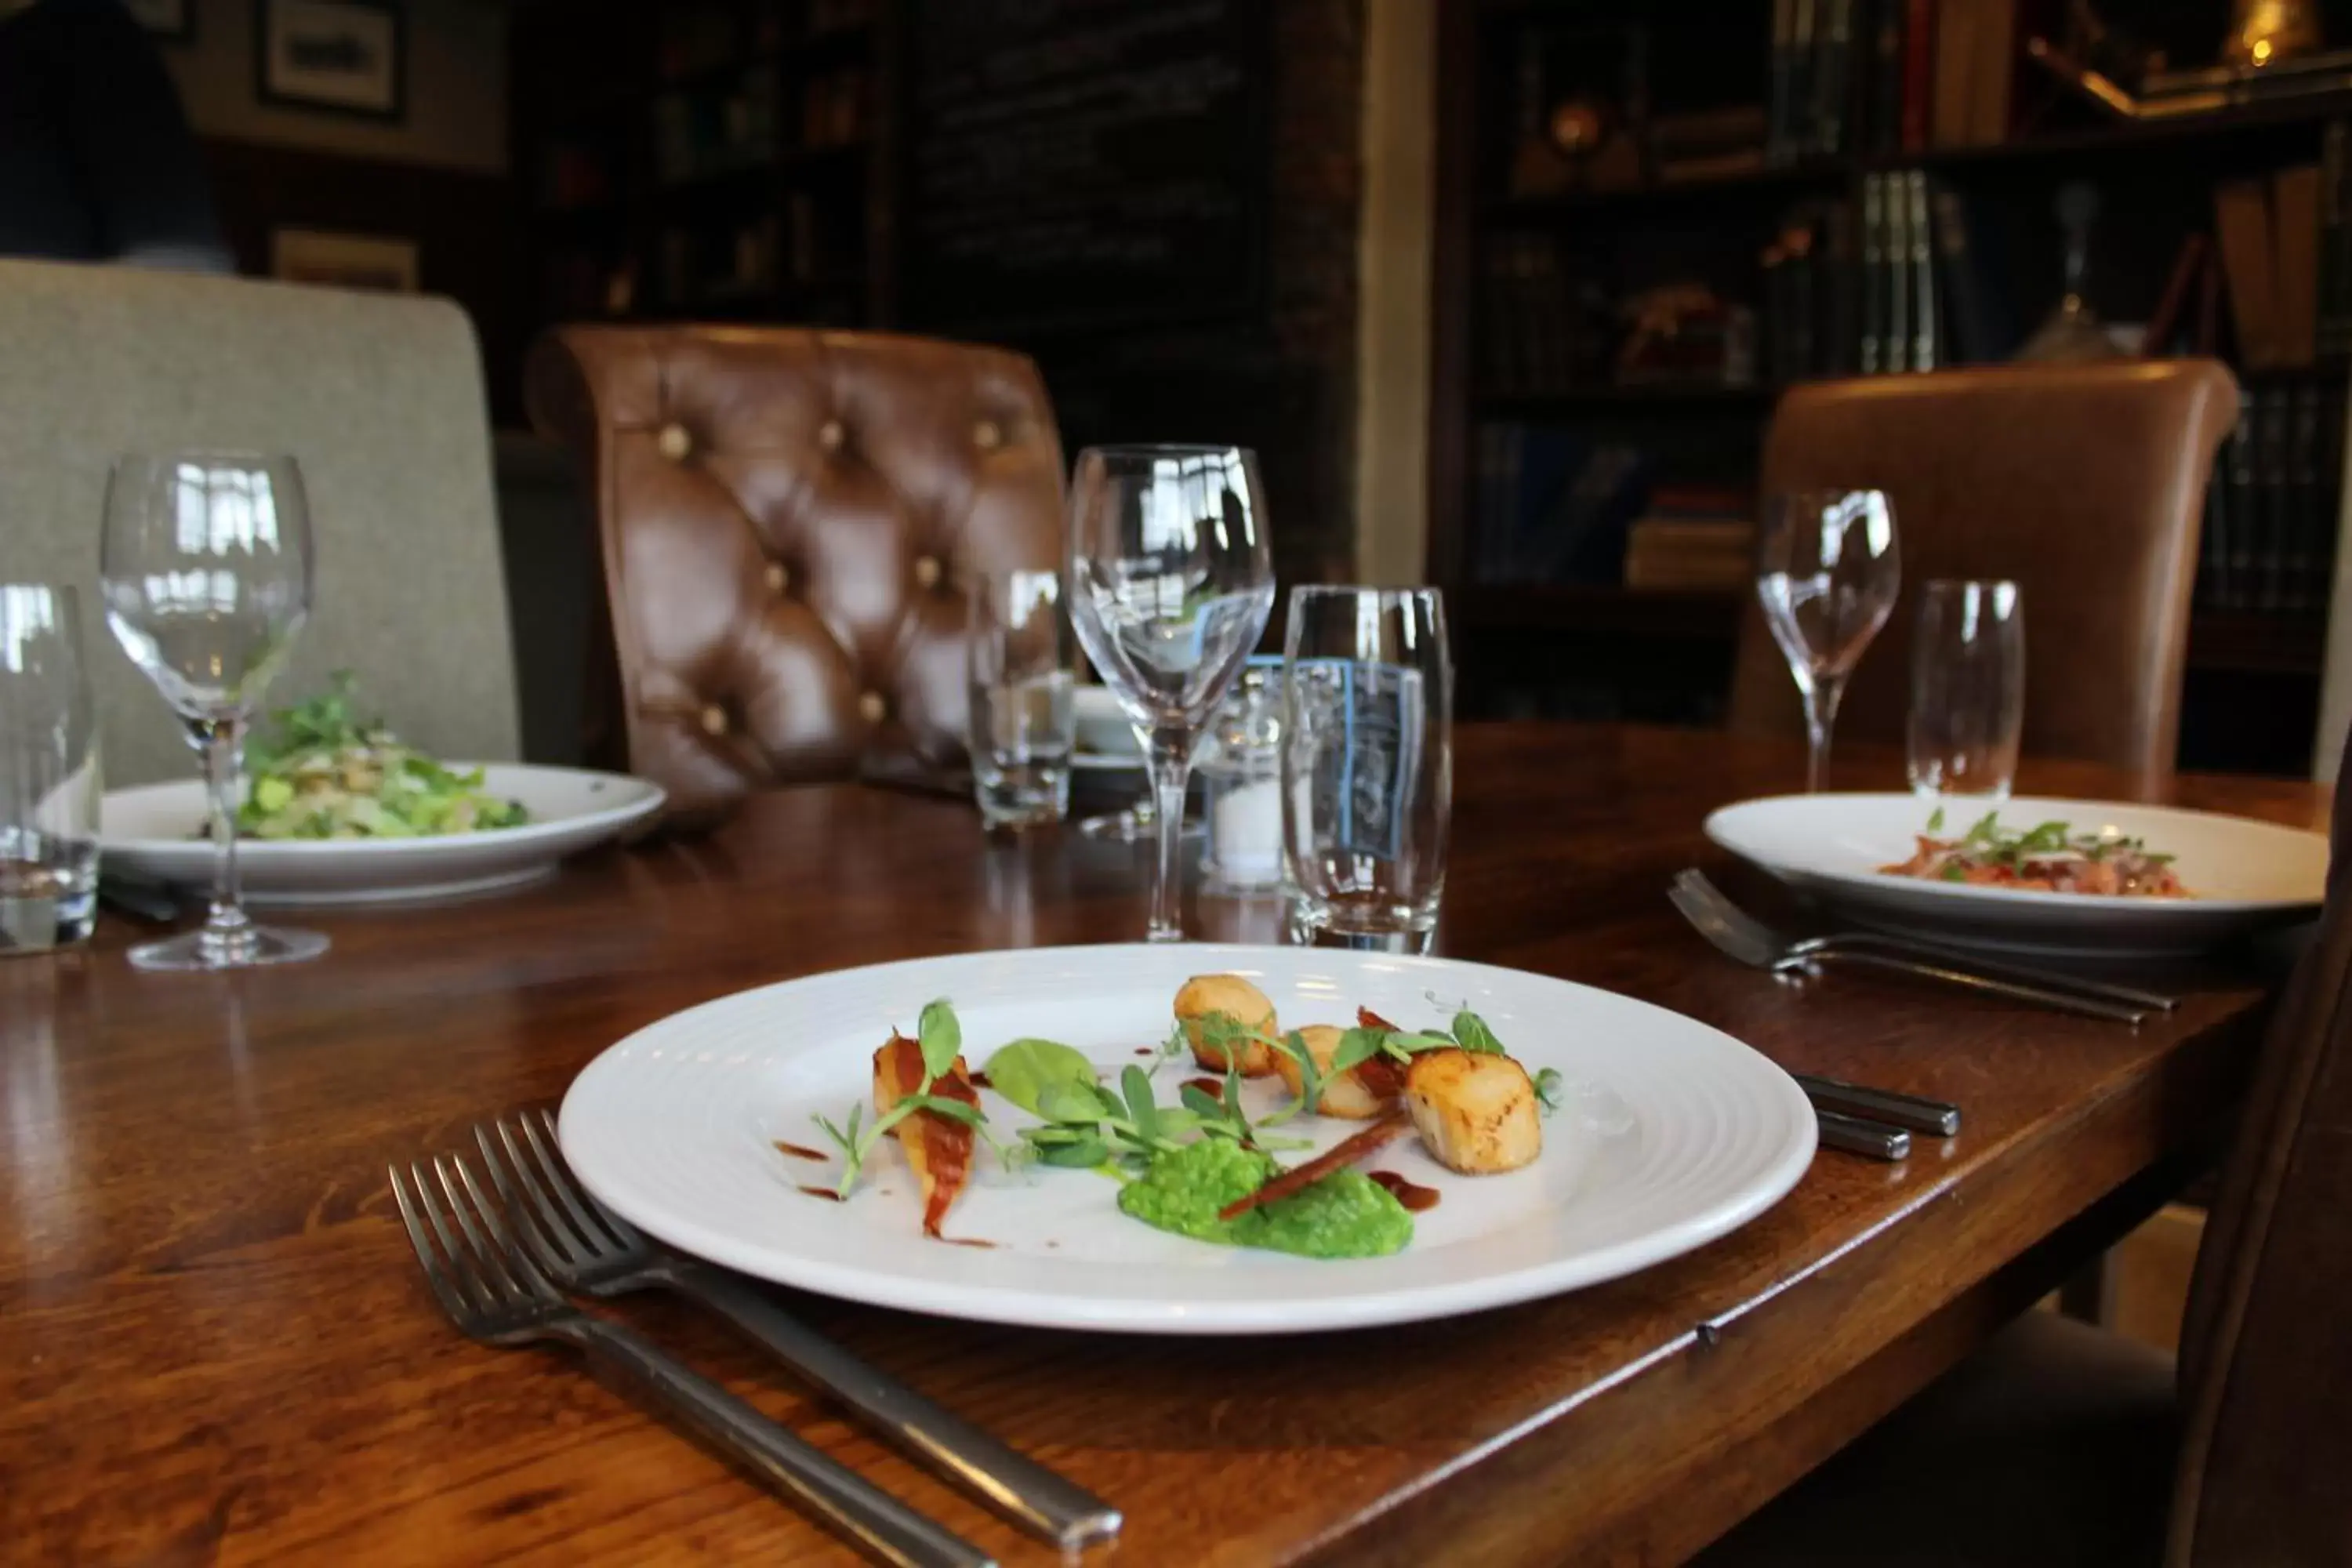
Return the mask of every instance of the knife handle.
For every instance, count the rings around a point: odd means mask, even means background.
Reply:
[[[1818,1110],[1845,1114],[1939,1137],[1956,1136],[1960,1127],[1960,1109],[1949,1103],[1813,1075],[1798,1074],[1797,1082]]]
[[[1889,1163],[1906,1159],[1911,1151],[1911,1133],[1899,1128],[1832,1111],[1816,1110],[1820,1142],[1825,1146]]]

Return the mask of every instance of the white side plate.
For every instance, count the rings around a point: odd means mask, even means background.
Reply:
[[[607,1049],[575,1079],[561,1111],[562,1145],[584,1184],[622,1215],[677,1247],[751,1275],[863,1302],[953,1317],[1060,1328],[1187,1334],[1304,1331],[1444,1317],[1551,1294],[1625,1274],[1696,1247],[1748,1222],[1780,1198],[1808,1168],[1816,1137],[1810,1104],[1784,1071],[1727,1035],[1658,1007],[1554,978],[1451,961],[1317,950],[1191,945],[1037,949],[907,962],[814,976],[732,995],[666,1018]],[[1007,1174],[983,1148],[945,1234],[989,1247],[951,1246],[921,1236],[916,1184],[894,1146],[878,1150],[866,1183],[845,1205],[803,1192],[834,1184],[838,1164],[780,1152],[777,1142],[824,1148],[812,1111],[835,1120],[870,1095],[871,1052],[935,996],[955,1004],[972,1069],[1010,1038],[1037,1035],[1076,1046],[1111,1079],[1170,1033],[1173,994],[1191,974],[1230,971],[1254,977],[1288,1025],[1349,1022],[1360,1004],[1411,1027],[1444,1022],[1464,1004],[1481,1013],[1528,1069],[1558,1068],[1568,1086],[1536,1163],[1510,1174],[1464,1178],[1441,1170],[1408,1134],[1370,1163],[1443,1192],[1405,1251],[1386,1258],[1326,1262],[1205,1244],[1155,1230],[1118,1212],[1113,1182],[1096,1173],[1052,1170]],[[1289,1126],[1328,1146],[1362,1124],[1304,1117]],[[1029,1119],[992,1091],[982,1100],[1001,1138]],[[1280,1101],[1278,1079],[1249,1088],[1254,1116]],[[1160,1068],[1161,1102],[1192,1070],[1188,1058]]]
[[[435,837],[310,841],[240,840],[238,859],[245,897],[258,905],[353,905],[446,898],[516,886],[550,875],[562,858],[612,838],[659,810],[665,797],[660,787],[633,776],[521,764],[487,764],[484,787],[491,794],[521,801],[531,816],[524,826]],[[156,881],[194,887],[210,885],[214,851],[202,834],[207,816],[202,784],[192,780],[110,792],[102,800],[101,865]],[[460,773],[481,764],[449,763]]]
[[[1966,885],[1885,875],[1877,868],[1908,858],[1935,806],[1908,794],[1824,794],[1756,799],[1720,808],[1706,819],[1710,839],[1826,903],[1853,921],[1983,946],[2055,953],[2154,956],[2199,952],[2252,930],[2294,921],[2316,909],[2324,895],[2329,845],[2320,835],[2251,820],[2159,806],[2046,798],[2015,798],[1999,805],[2003,824],[2021,827],[2063,820],[2077,832],[2110,831],[2143,837],[2150,850],[2176,855],[2176,868],[2194,899],[2113,898]],[[1990,804],[1955,802],[1948,805],[1945,836],[1956,837]]]

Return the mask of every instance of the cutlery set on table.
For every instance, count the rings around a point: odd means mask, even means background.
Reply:
[[[556,1146],[552,1117],[540,1110],[475,1128],[476,1153],[448,1152],[389,1171],[394,1199],[434,1296],[467,1336],[490,1345],[565,1342],[622,1375],[648,1400],[880,1561],[914,1568],[981,1568],[992,1556],[848,1469],[629,1327],[575,1306],[572,1295],[606,1298],[652,1289],[687,1296],[716,1312],[874,1432],[1038,1537],[1067,1552],[1116,1536],[1122,1520],[1116,1509],[826,1341],[740,1280],[653,1244],[580,1188]]]

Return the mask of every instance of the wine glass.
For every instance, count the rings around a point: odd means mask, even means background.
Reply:
[[[1766,504],[1759,535],[1757,587],[1768,625],[1787,659],[1803,702],[1810,745],[1807,791],[1819,792],[1824,786],[1836,712],[1849,675],[1894,608],[1900,583],[1899,552],[1893,511],[1885,494],[1873,489],[1819,489],[1776,496]]]
[[[1077,458],[1070,499],[1067,563],[1073,623],[1090,658],[1143,737],[1155,804],[1158,856],[1147,941],[1181,942],[1180,847],[1190,768],[1196,740],[1262,635],[1273,605],[1275,584],[1267,544],[1265,508],[1254,454],[1233,447],[1125,446],[1087,448]]]
[[[327,950],[325,935],[256,925],[241,908],[236,868],[236,792],[246,729],[265,688],[283,665],[311,605],[313,563],[307,506],[299,468],[290,457],[204,451],[126,455],[109,476],[100,578],[109,626],[185,727],[206,779],[215,886],[206,922],[195,931],[135,947],[128,956],[141,969],[222,969],[307,959]]]

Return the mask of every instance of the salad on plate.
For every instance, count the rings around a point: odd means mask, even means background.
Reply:
[[[522,804],[488,794],[480,769],[458,772],[400,741],[380,720],[360,720],[352,674],[338,672],[326,693],[274,714],[274,728],[249,749],[247,794],[236,815],[238,837],[267,840],[318,840],[446,836],[523,826],[530,816]]]

